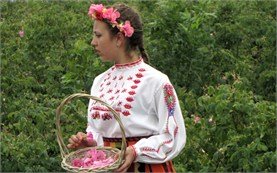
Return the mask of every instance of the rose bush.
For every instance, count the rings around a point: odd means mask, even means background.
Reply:
[[[226,172],[276,172],[276,130],[275,126],[276,118],[275,88],[276,72],[275,66],[276,40],[276,5],[274,1],[173,1],[127,1],[140,11],[144,22],[145,44],[151,59],[151,64],[168,75],[175,87],[178,94],[187,129],[187,143],[185,148],[174,161],[177,172],[211,172],[215,171]],[[90,5],[90,1],[14,1],[1,1],[1,129],[1,172],[38,172],[63,171],[60,165],[61,159],[55,133],[55,109],[64,97],[75,92],[89,92],[94,77],[109,68],[110,64],[101,62],[94,53],[90,45],[92,37],[92,23],[87,14]],[[61,123],[65,139],[79,131],[84,131],[86,126],[86,109],[87,103],[84,99],[73,102],[68,108],[67,113],[62,115]]]

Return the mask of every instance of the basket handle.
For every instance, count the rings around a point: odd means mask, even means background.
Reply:
[[[61,112],[62,108],[68,103],[69,103],[71,99],[83,97],[85,98],[92,99],[101,103],[109,109],[112,113],[114,117],[118,123],[120,127],[122,134],[122,142],[120,156],[118,156],[122,159],[123,159],[126,151],[126,145],[127,147],[126,141],[126,137],[124,127],[121,121],[120,116],[110,105],[103,101],[99,98],[88,94],[82,93],[76,93],[74,94],[73,94],[64,99],[57,108],[56,111],[56,128],[57,128],[56,132],[57,140],[59,145],[62,158],[64,159],[67,154],[69,154],[69,152],[63,140],[62,136],[60,120]]]

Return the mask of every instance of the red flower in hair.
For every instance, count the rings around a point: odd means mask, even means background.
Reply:
[[[102,10],[103,12],[104,6],[101,4],[92,4],[89,9],[88,15],[89,15],[95,19],[103,20],[101,19],[103,19],[103,15]]]

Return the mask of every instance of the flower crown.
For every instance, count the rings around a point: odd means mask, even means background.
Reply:
[[[112,26],[113,27],[117,27],[121,33],[122,31],[126,37],[130,37],[132,36],[134,32],[134,28],[133,28],[128,20],[123,23],[118,23],[116,20],[120,17],[120,13],[115,9],[111,7],[112,8],[106,8],[101,4],[91,4],[90,9],[89,7],[88,15],[94,19],[101,20],[106,19]]]

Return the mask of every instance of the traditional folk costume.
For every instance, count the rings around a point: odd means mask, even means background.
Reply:
[[[184,122],[176,93],[167,76],[154,68],[147,64],[141,58],[134,62],[126,64],[116,64],[106,71],[95,78],[91,90],[91,95],[97,96],[110,105],[120,114],[125,130],[127,142],[128,146],[132,146],[135,150],[136,154],[136,158],[134,162],[128,170],[128,172],[175,172],[173,165],[171,160],[180,153],[184,146],[186,141],[186,134]],[[122,136],[120,128],[117,122],[110,111],[106,107],[95,101],[90,100],[88,110],[88,124],[87,131],[92,133],[99,146],[121,147],[121,142]]]

